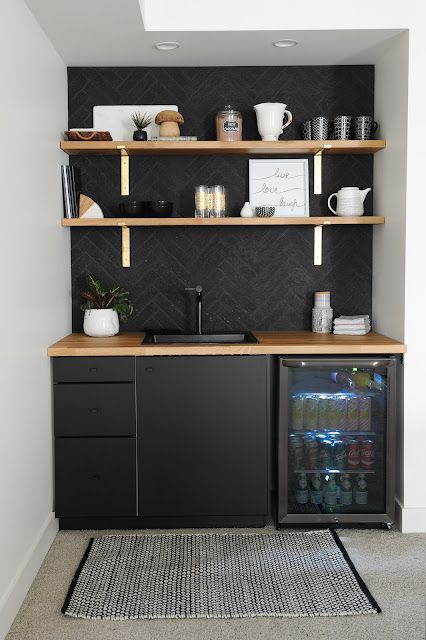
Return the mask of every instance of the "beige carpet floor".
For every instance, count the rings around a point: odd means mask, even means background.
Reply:
[[[90,537],[113,532],[74,531],[59,532],[33,584],[8,635],[7,640],[300,640],[425,640],[426,548],[426,534],[402,534],[396,531],[370,530],[340,530],[339,534],[356,567],[382,609],[382,614],[350,617],[282,619],[278,618],[216,620],[91,621],[66,617],[60,611],[71,580]]]

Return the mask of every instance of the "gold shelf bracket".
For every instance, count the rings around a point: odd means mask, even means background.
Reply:
[[[122,268],[126,268],[130,267],[130,228],[125,225],[121,225],[122,255]]]
[[[322,156],[324,151],[331,148],[333,146],[329,144],[324,144],[322,148],[314,154],[314,194],[318,195],[322,194]]]
[[[316,266],[322,266],[322,235],[323,225],[316,225],[314,228],[314,249],[313,264]]]
[[[124,145],[118,145],[116,148],[120,150],[121,160],[121,196],[129,196],[129,158],[128,154]]]

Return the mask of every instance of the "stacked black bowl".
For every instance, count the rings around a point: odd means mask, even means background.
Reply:
[[[154,201],[122,201],[119,206],[122,217],[171,217],[173,212],[173,202],[162,200],[158,200]]]

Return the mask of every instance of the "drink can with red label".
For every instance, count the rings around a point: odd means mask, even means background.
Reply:
[[[359,431],[371,431],[371,397],[366,396],[359,399]]]
[[[364,440],[361,444],[361,451],[360,456],[361,462],[361,466],[366,469],[373,469],[375,457],[374,444],[372,440]]]
[[[359,442],[356,440],[349,440],[346,446],[347,464],[349,468],[355,468],[359,467],[361,454],[360,449]]]

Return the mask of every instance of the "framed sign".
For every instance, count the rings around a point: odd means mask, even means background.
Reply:
[[[249,200],[251,206],[275,206],[275,216],[286,217],[309,216],[309,172],[307,159],[254,159],[249,161]]]

